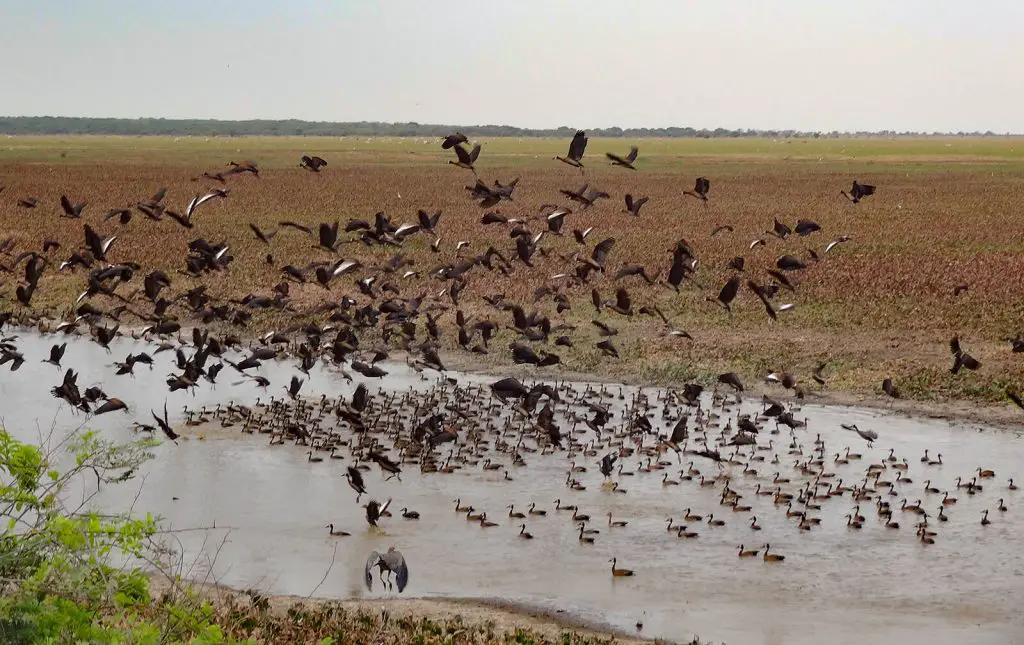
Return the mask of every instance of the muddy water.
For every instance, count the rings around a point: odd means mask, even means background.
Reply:
[[[795,436],[807,456],[819,432],[830,455],[849,446],[864,459],[827,467],[848,485],[862,482],[867,463],[881,462],[891,449],[908,460],[911,483],[899,485],[891,504],[922,498],[938,535],[933,546],[914,539],[915,514],[895,511],[899,529],[884,528],[871,502],[862,504],[863,530],[848,529],[844,517],[853,508],[849,495],[821,501],[821,525],[806,533],[769,497],[754,495],[755,484],[769,485],[777,469],[793,489],[804,481],[788,454],[789,433],[760,435],[761,446],[775,440],[756,476],[742,475],[742,466],[732,466],[734,488],[753,509],[741,514],[719,505],[719,492],[690,481],[663,487],[662,472],[677,481],[690,458],[665,471],[642,472],[638,457],[626,458],[624,469],[636,474],[616,477],[626,495],[604,489],[595,457],[575,458],[587,471],[574,474],[586,490],[566,488],[567,455],[525,454],[526,466],[508,466],[510,481],[477,465],[451,474],[420,475],[413,464],[404,466],[403,481],[384,481],[376,470],[366,473],[368,489],[378,499],[393,497],[393,517],[382,520],[383,532],[371,532],[343,476],[348,459],[308,463],[305,448],[288,445],[268,448],[266,435],[243,435],[230,428],[188,429],[191,440],[162,444],[136,480],[103,492],[97,503],[108,509],[134,507],[161,514],[174,529],[216,525],[218,530],[176,533],[189,575],[214,579],[235,587],[254,587],[270,593],[345,597],[363,595],[362,567],[369,552],[395,543],[409,561],[411,582],[404,595],[491,598],[562,611],[568,616],[631,631],[637,618],[644,617],[644,635],[683,640],[692,634],[733,645],[826,643],[997,644],[1024,642],[1024,624],[1017,605],[1024,594],[1024,556],[1019,535],[1024,525],[1024,496],[1007,488],[1008,476],[1024,480],[1024,444],[1016,433],[934,421],[911,420],[874,411],[806,406],[795,415],[809,421]],[[135,377],[114,377],[110,363],[146,346],[131,340],[119,341],[111,355],[90,341],[70,342],[63,364],[80,370],[79,387],[98,383],[131,406],[131,414],[114,413],[88,420],[110,438],[130,438],[132,420],[144,421],[167,400],[172,421],[181,422],[183,406],[198,407],[284,394],[283,386],[297,370],[290,364],[264,364],[260,372],[273,382],[267,393],[225,369],[215,390],[206,383],[194,393],[168,393],[163,381],[172,369],[172,352],[161,353],[153,370],[138,364]],[[54,440],[85,420],[51,397],[48,389],[61,381],[61,371],[41,362],[55,338],[24,335],[17,341],[27,360],[19,372],[0,371],[0,419],[17,436],[33,439],[55,427]],[[353,387],[331,372],[315,368],[302,393],[349,394]],[[681,540],[665,529],[669,516],[680,522],[687,507],[692,513],[724,519],[725,526],[686,522],[700,537]],[[429,385],[402,364],[385,366],[392,374],[370,386],[401,390]],[[594,544],[580,545],[571,513],[554,510],[556,497],[593,517]],[[969,477],[980,466],[997,472],[975,496],[953,487],[956,476]],[[517,538],[521,522],[507,517],[510,502],[523,512],[531,501],[548,514],[524,520],[534,540]],[[777,565],[737,556],[737,547],[762,548],[765,541],[787,560]],[[482,511],[500,525],[486,529],[454,512],[456,497]],[[923,492],[924,480],[959,499],[946,507],[947,523],[934,519],[942,496]],[[839,423],[853,423],[881,434],[873,449]],[[613,557],[636,576],[613,579],[608,560]],[[924,449],[944,455],[941,467],[920,463]],[[711,462],[695,457],[695,466],[710,476],[717,471]],[[353,534],[342,539],[328,536],[327,522]],[[420,512],[420,521],[402,519],[402,506]],[[608,527],[606,512],[629,525]],[[990,509],[991,526],[980,526],[983,509]],[[457,374],[462,383],[490,379]],[[749,528],[750,516],[756,514],[760,532]],[[743,407],[755,413],[760,405],[752,400]],[[882,479],[895,479],[897,471],[888,469]]]

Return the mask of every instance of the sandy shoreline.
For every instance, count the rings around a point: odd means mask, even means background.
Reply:
[[[308,606],[332,605],[351,612],[364,612],[377,614],[385,610],[394,618],[406,617],[425,618],[436,621],[458,619],[465,623],[481,625],[490,624],[496,633],[512,633],[517,629],[531,629],[556,643],[564,632],[573,632],[582,636],[613,640],[617,643],[632,644],[667,643],[671,641],[644,638],[638,634],[632,634],[604,625],[572,617],[567,613],[530,607],[497,599],[457,598],[418,598],[340,599],[291,595],[267,595],[271,611],[285,613],[290,606],[300,602]],[[184,581],[183,584],[207,597],[211,602],[245,596],[242,591],[224,585]],[[170,590],[172,584],[164,575],[152,575],[151,580],[151,593],[156,597]]]

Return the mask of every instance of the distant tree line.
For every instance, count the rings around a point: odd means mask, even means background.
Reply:
[[[576,129],[565,126],[551,129],[535,129],[501,125],[458,126],[437,124],[368,122],[319,122],[290,119],[229,121],[225,120],[142,118],[136,119],[39,116],[35,117],[0,117],[0,135],[119,135],[134,136],[153,135],[176,136],[357,136],[440,137],[457,130],[472,138],[491,137],[571,137]],[[961,132],[953,133],[897,131],[863,132],[808,132],[795,130],[713,129],[699,129],[687,127],[649,128],[611,128],[587,128],[588,136],[619,138],[696,138],[751,137],[785,138],[790,137],[909,136],[951,135],[968,136],[998,136],[992,132]]]

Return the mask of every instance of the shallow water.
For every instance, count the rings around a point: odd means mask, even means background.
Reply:
[[[162,444],[134,481],[106,489],[97,502],[108,510],[134,506],[162,515],[173,529],[217,525],[218,530],[175,533],[193,577],[204,577],[206,560],[215,558],[210,578],[234,587],[256,587],[267,593],[345,597],[365,595],[361,571],[369,552],[395,543],[409,561],[411,582],[403,595],[496,598],[565,612],[568,616],[629,630],[642,615],[645,636],[684,639],[693,634],[730,645],[827,643],[1000,644],[1024,642],[1024,624],[1016,604],[1024,591],[1024,558],[1017,535],[1024,526],[1024,497],[1007,489],[1007,477],[1024,478],[1024,444],[1017,433],[931,420],[913,420],[876,411],[806,405],[795,416],[808,419],[808,428],[795,431],[806,459],[819,432],[830,456],[848,446],[865,459],[825,467],[850,485],[862,482],[867,464],[881,461],[891,449],[908,460],[911,483],[899,485],[891,503],[922,498],[938,536],[933,546],[914,539],[915,514],[894,512],[901,529],[885,529],[870,501],[860,504],[867,521],[861,531],[848,530],[844,517],[853,506],[849,494],[819,502],[821,525],[806,533],[771,498],[752,494],[756,483],[768,486],[776,469],[792,481],[789,491],[805,481],[787,453],[788,431],[772,437],[762,423],[761,445],[772,439],[781,464],[755,463],[759,476],[742,475],[742,466],[731,466],[732,484],[753,512],[738,514],[719,504],[720,484],[712,490],[684,480],[678,487],[661,485],[663,471],[676,480],[689,461],[710,477],[717,472],[715,464],[699,457],[684,457],[680,466],[616,478],[629,493],[615,494],[603,487],[596,457],[575,456],[588,471],[574,474],[587,490],[573,491],[564,484],[569,463],[566,454],[524,454],[527,466],[508,466],[512,482],[478,465],[450,474],[420,474],[415,465],[403,464],[403,481],[385,481],[376,468],[364,476],[374,499],[393,497],[393,517],[382,519],[383,533],[371,532],[343,475],[350,458],[308,463],[304,446],[267,447],[267,436],[217,428],[205,432],[207,439]],[[163,381],[172,369],[173,352],[160,353],[154,370],[137,364],[135,377],[114,377],[111,363],[148,346],[127,338],[116,343],[112,354],[85,340],[69,342],[63,365],[80,370],[79,387],[101,382],[108,394],[126,400],[132,411],[90,418],[88,425],[117,440],[132,437],[131,421],[145,421],[167,401],[172,421],[182,422],[182,409],[279,396],[296,368],[290,363],[265,363],[259,371],[273,382],[267,393],[225,369],[215,389],[205,383],[194,393],[168,393]],[[0,421],[18,437],[34,440],[56,426],[56,438],[85,420],[48,394],[63,372],[43,362],[51,344],[64,338],[22,334],[17,342],[27,361],[18,372],[0,371]],[[304,384],[303,395],[349,396],[355,385],[318,366]],[[680,522],[685,508],[727,521],[721,528],[690,521],[699,538],[684,540],[665,530],[668,516]],[[388,364],[389,376],[367,386],[398,390],[430,385],[403,364]],[[553,509],[556,497],[594,517],[595,544],[581,545],[570,513]],[[953,487],[956,476],[969,478],[980,465],[997,472],[975,496]],[[535,540],[517,539],[520,522],[507,517],[510,502],[523,512],[531,501],[548,514],[524,520]],[[737,547],[761,548],[766,541],[787,559],[778,565],[736,556]],[[485,529],[454,512],[454,498],[486,512],[499,526]],[[934,519],[942,496],[923,492],[924,480],[958,498],[947,510],[948,523]],[[838,424],[853,423],[881,434],[873,449]],[[929,466],[919,461],[924,449],[943,455],[943,466]],[[609,558],[637,575],[613,580]],[[354,534],[343,539],[328,536],[328,521]],[[404,506],[422,513],[419,521],[404,520],[397,511]],[[622,528],[607,527],[607,512],[630,523]],[[491,381],[484,377],[452,374],[462,383]],[[626,471],[637,471],[639,456],[624,458]],[[758,412],[761,403],[751,396],[743,411]],[[979,525],[983,509],[990,509],[991,526]],[[748,525],[753,513],[764,530],[754,532]],[[508,465],[509,456],[494,452],[492,458]],[[881,478],[893,480],[897,472],[889,468]],[[1001,496],[1009,511],[996,510]],[[373,594],[383,593],[376,579]]]

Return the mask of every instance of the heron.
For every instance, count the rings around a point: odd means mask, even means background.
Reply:
[[[365,580],[367,589],[372,591],[372,569],[378,566],[381,582],[389,591],[396,583],[400,594],[408,584],[408,568],[401,552],[391,545],[386,553],[381,554],[374,550],[366,561],[365,570]],[[395,574],[395,580],[393,584],[390,580],[390,575],[386,577],[385,574]]]

